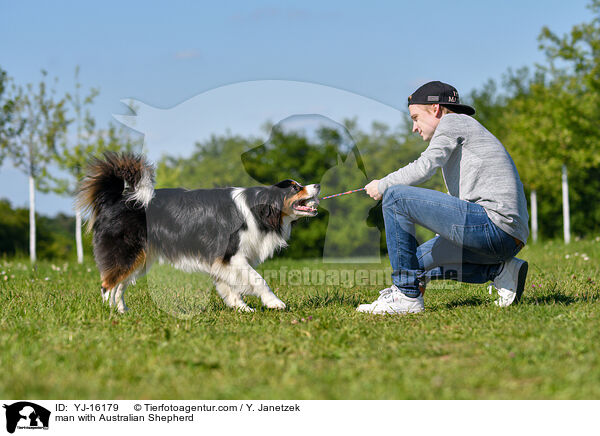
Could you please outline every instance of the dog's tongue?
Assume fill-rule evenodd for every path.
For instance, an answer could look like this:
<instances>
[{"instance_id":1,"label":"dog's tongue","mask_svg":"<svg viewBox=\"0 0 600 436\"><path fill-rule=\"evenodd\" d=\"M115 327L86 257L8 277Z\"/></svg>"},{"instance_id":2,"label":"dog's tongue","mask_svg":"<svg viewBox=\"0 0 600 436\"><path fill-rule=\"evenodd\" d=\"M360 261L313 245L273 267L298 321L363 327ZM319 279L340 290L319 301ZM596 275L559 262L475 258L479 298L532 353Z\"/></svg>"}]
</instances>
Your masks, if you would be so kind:
<instances>
[{"instance_id":1,"label":"dog's tongue","mask_svg":"<svg viewBox=\"0 0 600 436\"><path fill-rule=\"evenodd\" d=\"M297 207L296 205L296 209L304 211L314 211L315 209L309 206L302 206L298 205Z\"/></svg>"}]
</instances>

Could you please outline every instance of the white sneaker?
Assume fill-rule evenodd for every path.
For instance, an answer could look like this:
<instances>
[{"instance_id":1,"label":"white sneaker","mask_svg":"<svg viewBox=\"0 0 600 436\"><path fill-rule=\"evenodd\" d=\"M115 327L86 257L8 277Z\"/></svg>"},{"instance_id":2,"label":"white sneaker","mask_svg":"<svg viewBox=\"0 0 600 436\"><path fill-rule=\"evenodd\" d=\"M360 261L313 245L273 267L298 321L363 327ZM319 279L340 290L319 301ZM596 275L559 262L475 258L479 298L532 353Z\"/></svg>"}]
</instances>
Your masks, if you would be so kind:
<instances>
[{"instance_id":1,"label":"white sneaker","mask_svg":"<svg viewBox=\"0 0 600 436\"><path fill-rule=\"evenodd\" d=\"M376 301L372 303L368 303L359 305L356 310L362 312L368 312L368 309L372 307L375 302L381 300L383 301L386 296L397 289L393 284L392 287L386 288L380 291L379 290L380 295Z\"/></svg>"},{"instance_id":2,"label":"white sneaker","mask_svg":"<svg viewBox=\"0 0 600 436\"><path fill-rule=\"evenodd\" d=\"M415 298L408 297L403 293L394 285L381 291L380 292L380 297L372 303L359 305L356 310L360 312L378 314L384 314L388 313L393 314L418 313L424 310L424 302L422 294Z\"/></svg>"},{"instance_id":3,"label":"white sneaker","mask_svg":"<svg viewBox=\"0 0 600 436\"><path fill-rule=\"evenodd\" d=\"M514 257L505 261L500 272L489 286L488 290L491 296L494 287L497 289L499 298L495 302L496 306L505 307L510 305L514 302L515 304L519 302L523 293L529 264L525 261Z\"/></svg>"}]
</instances>

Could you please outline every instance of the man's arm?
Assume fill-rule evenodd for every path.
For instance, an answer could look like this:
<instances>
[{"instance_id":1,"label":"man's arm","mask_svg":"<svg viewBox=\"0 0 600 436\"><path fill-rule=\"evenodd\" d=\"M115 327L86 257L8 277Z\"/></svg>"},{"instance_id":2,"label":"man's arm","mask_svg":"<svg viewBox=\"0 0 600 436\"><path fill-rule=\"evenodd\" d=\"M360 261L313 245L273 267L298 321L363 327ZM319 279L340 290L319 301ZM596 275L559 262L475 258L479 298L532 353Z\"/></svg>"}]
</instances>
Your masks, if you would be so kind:
<instances>
[{"instance_id":1,"label":"man's arm","mask_svg":"<svg viewBox=\"0 0 600 436\"><path fill-rule=\"evenodd\" d=\"M436 170L444 165L458 146L462 145L463 139L459 134L462 124L459 120L459 126L456 122L444 123L440 122L435 134L426 150L422 153L418 159L412 162L396 171L389 174L380 180L374 180L365 186L367 192L374 200L379 200L388 187L399 184L415 186L428 180L435 174Z\"/></svg>"}]
</instances>

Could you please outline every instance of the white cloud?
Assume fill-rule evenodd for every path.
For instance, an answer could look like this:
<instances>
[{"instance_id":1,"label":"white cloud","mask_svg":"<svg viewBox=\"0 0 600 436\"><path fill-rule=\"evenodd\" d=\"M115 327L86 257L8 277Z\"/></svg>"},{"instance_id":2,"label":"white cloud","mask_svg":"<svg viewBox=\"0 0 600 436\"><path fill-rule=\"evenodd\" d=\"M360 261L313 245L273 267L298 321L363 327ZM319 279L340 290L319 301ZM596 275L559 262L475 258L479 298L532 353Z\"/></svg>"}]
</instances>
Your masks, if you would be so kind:
<instances>
[{"instance_id":1,"label":"white cloud","mask_svg":"<svg viewBox=\"0 0 600 436\"><path fill-rule=\"evenodd\" d=\"M194 49L189 49L191 50L182 50L175 53L175 58L178 59L186 59L199 58L201 55L199 51Z\"/></svg>"}]
</instances>

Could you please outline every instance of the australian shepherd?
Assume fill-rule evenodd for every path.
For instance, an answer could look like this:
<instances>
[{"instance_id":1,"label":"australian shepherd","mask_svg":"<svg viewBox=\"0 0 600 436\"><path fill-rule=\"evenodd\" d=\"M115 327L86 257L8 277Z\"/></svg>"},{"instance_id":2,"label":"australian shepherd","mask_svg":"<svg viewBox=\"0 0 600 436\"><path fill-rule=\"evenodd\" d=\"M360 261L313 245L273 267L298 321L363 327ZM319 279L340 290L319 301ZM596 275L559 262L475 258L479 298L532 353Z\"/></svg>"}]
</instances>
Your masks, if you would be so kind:
<instances>
[{"instance_id":1,"label":"australian shepherd","mask_svg":"<svg viewBox=\"0 0 600 436\"><path fill-rule=\"evenodd\" d=\"M201 271L210 274L217 291L227 306L243 311L254 311L243 300L243 295L256 295L267 308L282 309L287 307L272 291L266 282L253 268L287 245L292 223L302 217L316 216L320 186L315 184L304 186L292 180L285 180L272 186L223 188L190 190L182 189L154 189L154 169L141 155L107 152L100 158L93 158L78 190L76 204L83 212L89 213L88 230L92 231L94 256L100 272L102 299L120 312L128 310L123 298L126 288L149 269L154 261L169 263L178 269L190 272Z\"/></svg>"}]
</instances>

